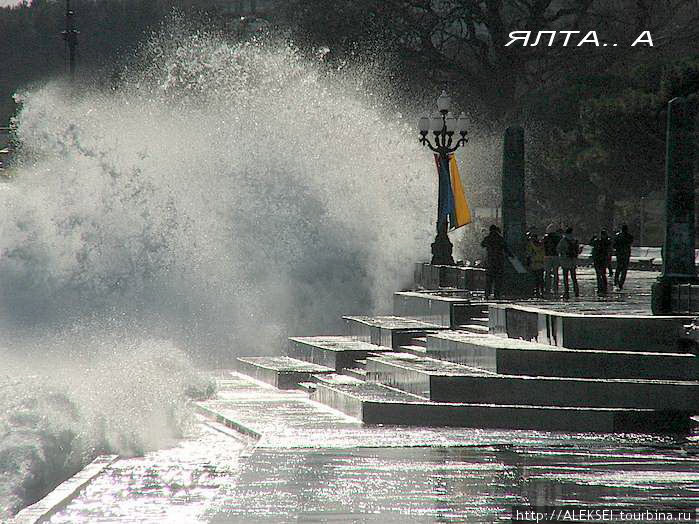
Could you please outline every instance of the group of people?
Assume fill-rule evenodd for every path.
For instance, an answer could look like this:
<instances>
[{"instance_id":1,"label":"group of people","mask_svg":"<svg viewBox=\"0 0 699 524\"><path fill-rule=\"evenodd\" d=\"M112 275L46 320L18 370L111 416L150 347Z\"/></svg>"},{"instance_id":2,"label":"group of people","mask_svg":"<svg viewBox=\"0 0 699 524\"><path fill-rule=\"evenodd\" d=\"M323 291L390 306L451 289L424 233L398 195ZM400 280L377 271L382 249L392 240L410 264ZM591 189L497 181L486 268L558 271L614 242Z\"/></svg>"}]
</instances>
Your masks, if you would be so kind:
<instances>
[{"instance_id":1,"label":"group of people","mask_svg":"<svg viewBox=\"0 0 699 524\"><path fill-rule=\"evenodd\" d=\"M575 297L579 297L580 293L576 270L582 248L571 226L564 230L550 223L543 238L539 239L535 231L527 232L526 268L533 276L535 297L550 297L552 290L556 297L559 292L559 267L562 272L564 289L563 298L569 299L571 283ZM619 290L623 289L629 264L633 237L628 231L628 227L624 224L611 239L604 228L589 241L592 248L591 257L597 280L597 294L604 297L608 291L607 271ZM492 294L496 299L501 297L505 258L512 256L497 225L492 225L488 234L480 244L487 251L486 270L486 299ZM612 254L616 254L616 273L612 267Z\"/></svg>"},{"instance_id":2,"label":"group of people","mask_svg":"<svg viewBox=\"0 0 699 524\"><path fill-rule=\"evenodd\" d=\"M570 295L570 285L572 281L574 295L578 297L580 293L576 270L581 249L579 242L573 234L573 228L569 226L566 230L556 229L554 225L549 225L543 238L539 240L538 235L533 231L527 232L527 267L534 276L534 297L550 297L552 284L557 295L559 287L559 267L562 271L564 286L563 298L567 299Z\"/></svg>"},{"instance_id":3,"label":"group of people","mask_svg":"<svg viewBox=\"0 0 699 524\"><path fill-rule=\"evenodd\" d=\"M628 231L628 225L623 225L620 230L616 232L613 239L610 238L606 230L602 229L598 237L596 234L590 241L592 248L592 252L591 256L596 273L598 295L606 295L608 286L607 271L609 272L609 277L613 279L614 284L619 290L623 289L629 265L631 253L631 248L634 238ZM616 273L612 267L611 258L614 253L616 256Z\"/></svg>"}]
</instances>

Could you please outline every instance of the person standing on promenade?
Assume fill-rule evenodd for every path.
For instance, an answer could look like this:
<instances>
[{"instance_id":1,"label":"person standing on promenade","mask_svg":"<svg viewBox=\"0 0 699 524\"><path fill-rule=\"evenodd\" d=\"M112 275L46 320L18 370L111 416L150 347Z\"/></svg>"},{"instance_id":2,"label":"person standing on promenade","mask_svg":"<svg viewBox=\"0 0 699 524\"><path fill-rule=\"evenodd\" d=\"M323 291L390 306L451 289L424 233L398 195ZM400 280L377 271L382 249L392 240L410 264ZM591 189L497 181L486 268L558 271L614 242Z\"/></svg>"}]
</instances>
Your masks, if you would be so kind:
<instances>
[{"instance_id":1,"label":"person standing on promenade","mask_svg":"<svg viewBox=\"0 0 699 524\"><path fill-rule=\"evenodd\" d=\"M545 257L545 252L543 244L538 238L537 234L535 232L531 232L528 236L527 251L527 264L529 271L533 274L535 287L534 292L534 297L544 297L544 279Z\"/></svg>"},{"instance_id":2,"label":"person standing on promenade","mask_svg":"<svg viewBox=\"0 0 699 524\"><path fill-rule=\"evenodd\" d=\"M504 239L500 233L499 228L495 225L491 225L489 233L481 242L481 247L485 248L487 252L486 281L485 298L488 299L492 290L494 298L498 299L501 297L504 268L505 254L506 249Z\"/></svg>"},{"instance_id":3,"label":"person standing on promenade","mask_svg":"<svg viewBox=\"0 0 699 524\"><path fill-rule=\"evenodd\" d=\"M569 275L572 280L575 298L580 296L576 271L577 263L577 259L580 252L580 245L578 241L573 235L573 227L568 227L557 246L557 250L559 257L559 262L562 269L564 282L564 292L563 299L569 299Z\"/></svg>"},{"instance_id":4,"label":"person standing on promenade","mask_svg":"<svg viewBox=\"0 0 699 524\"><path fill-rule=\"evenodd\" d=\"M613 239L616 234L619 230L611 232L613 236L609 237L610 246L609 250L607 266L609 274L609 279L613 281L615 277L614 267L612 263L613 249Z\"/></svg>"},{"instance_id":5,"label":"person standing on promenade","mask_svg":"<svg viewBox=\"0 0 699 524\"><path fill-rule=\"evenodd\" d=\"M557 296L559 288L559 278L558 274L559 260L557 252L557 246L561 239L561 237L556 231L554 224L549 224L546 229L546 233L543 238L545 271L545 294L550 296L552 280L555 290L554 292Z\"/></svg>"},{"instance_id":6,"label":"person standing on promenade","mask_svg":"<svg viewBox=\"0 0 699 524\"><path fill-rule=\"evenodd\" d=\"M634 238L628 231L628 226L624 224L619 232L615 235L613 244L616 255L616 270L614 278L614 283L618 288L619 290L623 289L629 264L631 253L631 248Z\"/></svg>"},{"instance_id":7,"label":"person standing on promenade","mask_svg":"<svg viewBox=\"0 0 699 524\"><path fill-rule=\"evenodd\" d=\"M607 234L606 229L602 229L598 238L596 235L589 241L592 248L592 259L596 274L597 280L597 290L598 296L606 296L608 284L607 277L607 270L609 261L609 257L611 249L611 242Z\"/></svg>"}]
</instances>

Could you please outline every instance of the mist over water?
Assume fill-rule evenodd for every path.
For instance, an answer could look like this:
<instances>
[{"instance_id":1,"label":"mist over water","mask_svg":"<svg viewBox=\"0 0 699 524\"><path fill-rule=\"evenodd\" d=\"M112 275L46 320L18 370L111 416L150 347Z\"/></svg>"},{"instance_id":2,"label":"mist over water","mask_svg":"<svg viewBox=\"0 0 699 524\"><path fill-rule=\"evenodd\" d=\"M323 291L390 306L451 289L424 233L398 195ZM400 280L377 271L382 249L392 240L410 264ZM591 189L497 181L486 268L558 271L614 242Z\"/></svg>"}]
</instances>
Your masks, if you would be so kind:
<instances>
[{"instance_id":1,"label":"mist over water","mask_svg":"<svg viewBox=\"0 0 699 524\"><path fill-rule=\"evenodd\" d=\"M291 45L265 42L231 44L209 35L174 28L153 39L118 89L79 87L71 92L56 82L23 94L17 133L23 147L13 181L0 185L0 358L6 363L0 377L0 517L99 452L139 453L177 434L187 388L202 386L194 368L209 365L224 365L238 354L280 353L286 336L337 332L340 315L387 310L391 292L409 280L414 259L427 257L436 197L436 179L428 154L418 146L411 120L407 125L384 91L360 69L330 70L324 63L302 57Z\"/></svg>"}]
</instances>

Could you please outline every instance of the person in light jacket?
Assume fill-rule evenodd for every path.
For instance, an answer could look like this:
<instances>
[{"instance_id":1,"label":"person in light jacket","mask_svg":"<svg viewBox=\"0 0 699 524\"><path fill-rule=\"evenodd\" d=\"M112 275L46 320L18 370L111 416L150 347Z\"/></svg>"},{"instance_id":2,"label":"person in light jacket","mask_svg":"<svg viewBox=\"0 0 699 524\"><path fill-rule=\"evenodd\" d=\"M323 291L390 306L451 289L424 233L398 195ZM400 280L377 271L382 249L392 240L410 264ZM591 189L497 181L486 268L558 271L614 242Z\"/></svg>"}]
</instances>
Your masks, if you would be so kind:
<instances>
[{"instance_id":1,"label":"person in light jacket","mask_svg":"<svg viewBox=\"0 0 699 524\"><path fill-rule=\"evenodd\" d=\"M537 233L531 232L528 237L527 250L527 264L528 270L533 274L535 286L534 293L535 297L544 297L544 281L545 259L545 250L543 244L538 238Z\"/></svg>"}]
</instances>

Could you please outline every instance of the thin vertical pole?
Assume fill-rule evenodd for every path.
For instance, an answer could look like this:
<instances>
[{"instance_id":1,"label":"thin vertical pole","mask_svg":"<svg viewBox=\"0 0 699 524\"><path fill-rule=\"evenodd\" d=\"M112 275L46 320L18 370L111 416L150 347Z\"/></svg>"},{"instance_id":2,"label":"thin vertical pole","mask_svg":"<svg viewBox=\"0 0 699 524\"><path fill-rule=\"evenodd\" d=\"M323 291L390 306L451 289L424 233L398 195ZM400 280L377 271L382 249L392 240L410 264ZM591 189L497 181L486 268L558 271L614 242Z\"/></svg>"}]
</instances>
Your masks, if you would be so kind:
<instances>
[{"instance_id":1,"label":"thin vertical pole","mask_svg":"<svg viewBox=\"0 0 699 524\"><path fill-rule=\"evenodd\" d=\"M641 247L645 246L645 197L641 197L640 202L640 233L639 244Z\"/></svg>"},{"instance_id":2,"label":"thin vertical pole","mask_svg":"<svg viewBox=\"0 0 699 524\"><path fill-rule=\"evenodd\" d=\"M68 49L69 63L69 70L71 81L74 77L76 68L76 51L78 43L77 36L79 32L75 29L74 12L71 8L70 0L66 0L65 29L62 33L63 38L66 43Z\"/></svg>"}]
</instances>

